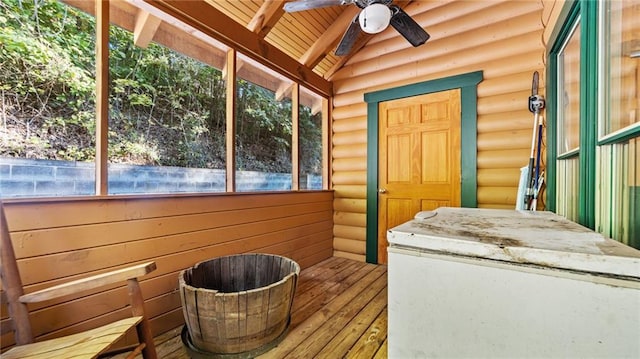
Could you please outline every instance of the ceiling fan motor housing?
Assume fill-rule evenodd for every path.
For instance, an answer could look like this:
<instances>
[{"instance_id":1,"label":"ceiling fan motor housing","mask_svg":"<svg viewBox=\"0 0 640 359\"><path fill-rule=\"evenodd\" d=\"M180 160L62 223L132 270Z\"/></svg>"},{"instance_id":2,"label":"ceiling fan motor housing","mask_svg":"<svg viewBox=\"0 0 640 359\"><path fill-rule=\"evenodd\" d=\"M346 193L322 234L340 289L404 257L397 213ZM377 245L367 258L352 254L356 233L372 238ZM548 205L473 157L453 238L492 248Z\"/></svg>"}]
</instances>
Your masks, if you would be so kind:
<instances>
[{"instance_id":1,"label":"ceiling fan motor housing","mask_svg":"<svg viewBox=\"0 0 640 359\"><path fill-rule=\"evenodd\" d=\"M362 10L359 15L359 22L362 30L367 33L374 34L381 32L387 28L390 22L391 16L391 10L386 5L378 3L373 3Z\"/></svg>"}]
</instances>

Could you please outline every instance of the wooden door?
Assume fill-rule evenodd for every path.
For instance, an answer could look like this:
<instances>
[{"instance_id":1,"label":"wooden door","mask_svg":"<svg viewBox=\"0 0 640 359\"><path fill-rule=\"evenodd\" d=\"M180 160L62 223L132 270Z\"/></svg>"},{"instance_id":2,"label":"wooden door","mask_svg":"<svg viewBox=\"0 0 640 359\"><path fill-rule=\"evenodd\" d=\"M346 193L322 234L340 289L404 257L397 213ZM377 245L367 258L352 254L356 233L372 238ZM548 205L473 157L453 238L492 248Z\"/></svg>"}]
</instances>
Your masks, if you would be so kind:
<instances>
[{"instance_id":1,"label":"wooden door","mask_svg":"<svg viewBox=\"0 0 640 359\"><path fill-rule=\"evenodd\" d=\"M442 206L459 207L461 202L460 131L461 113L459 89L445 91L380 103L379 111L379 177L378 240L378 263L387 263L387 245L386 230L407 221L420 211L434 209Z\"/></svg>"}]
</instances>

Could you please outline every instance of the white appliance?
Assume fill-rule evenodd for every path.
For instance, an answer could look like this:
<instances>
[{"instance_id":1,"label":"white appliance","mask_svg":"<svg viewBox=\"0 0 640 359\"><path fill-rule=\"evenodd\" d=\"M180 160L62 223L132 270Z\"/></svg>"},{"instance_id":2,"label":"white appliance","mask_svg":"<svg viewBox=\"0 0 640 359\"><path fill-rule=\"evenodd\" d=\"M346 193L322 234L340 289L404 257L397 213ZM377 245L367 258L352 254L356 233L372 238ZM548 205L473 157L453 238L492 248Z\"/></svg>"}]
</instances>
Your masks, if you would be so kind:
<instances>
[{"instance_id":1,"label":"white appliance","mask_svg":"<svg viewBox=\"0 0 640 359\"><path fill-rule=\"evenodd\" d=\"M640 252L549 212L455 208L439 208L433 211L419 213L414 219L388 231L388 358L640 358Z\"/></svg>"}]
</instances>

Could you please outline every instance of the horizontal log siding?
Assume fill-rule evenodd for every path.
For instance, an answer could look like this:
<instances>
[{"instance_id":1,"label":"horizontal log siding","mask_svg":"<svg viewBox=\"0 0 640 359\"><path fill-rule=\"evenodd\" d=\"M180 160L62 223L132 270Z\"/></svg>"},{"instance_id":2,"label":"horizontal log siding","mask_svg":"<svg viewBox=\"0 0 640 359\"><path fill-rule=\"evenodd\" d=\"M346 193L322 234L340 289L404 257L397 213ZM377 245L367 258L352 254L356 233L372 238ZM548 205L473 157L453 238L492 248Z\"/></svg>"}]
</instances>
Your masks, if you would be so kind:
<instances>
[{"instance_id":1,"label":"horizontal log siding","mask_svg":"<svg viewBox=\"0 0 640 359\"><path fill-rule=\"evenodd\" d=\"M284 255L297 261L303 269L330 257L333 251L333 193L329 191L317 192L188 196L165 198L130 198L84 199L61 201L46 200L30 203L19 201L6 203L5 207L20 271L26 292L129 265L155 260L158 269L143 279L141 283L154 335L179 326L183 321L178 285L178 272L200 261L223 255L250 252L260 252ZM37 340L69 334L107 323L130 314L126 286L116 286L30 306L31 319ZM6 308L2 305L2 347L14 344L13 333L5 333L9 323Z\"/></svg>"},{"instance_id":2,"label":"horizontal log siding","mask_svg":"<svg viewBox=\"0 0 640 359\"><path fill-rule=\"evenodd\" d=\"M367 109L363 97L365 93L481 70L485 79L478 86L478 196L478 206L486 208L514 208L521 167L528 165L533 117L526 106L530 94L532 73L537 70L541 75L541 93L544 93L544 83L543 4L536 1L465 1L443 0L411 2L405 10L431 34L431 39L421 47L413 48L391 28L374 37L339 70L330 78L334 83L333 135L334 237L334 255L364 260L365 237L366 187L363 182L366 178L366 143Z\"/></svg>"}]
</instances>

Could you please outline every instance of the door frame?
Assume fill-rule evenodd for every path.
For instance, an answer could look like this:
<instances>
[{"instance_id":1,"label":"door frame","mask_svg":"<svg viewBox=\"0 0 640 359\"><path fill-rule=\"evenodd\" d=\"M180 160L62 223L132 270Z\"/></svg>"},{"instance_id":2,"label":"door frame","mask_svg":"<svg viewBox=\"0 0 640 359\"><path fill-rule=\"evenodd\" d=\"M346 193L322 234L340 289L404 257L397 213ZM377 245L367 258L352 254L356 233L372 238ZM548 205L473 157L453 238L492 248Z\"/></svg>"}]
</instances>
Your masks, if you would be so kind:
<instances>
[{"instance_id":1,"label":"door frame","mask_svg":"<svg viewBox=\"0 0 640 359\"><path fill-rule=\"evenodd\" d=\"M367 182L366 197L367 201L366 218L366 262L371 263L377 263L378 211L378 165L379 155L378 140L379 130L378 126L379 118L378 110L380 102L460 88L461 105L461 207L477 208L477 86L483 79L483 71L476 71L463 74L387 89L364 94L364 99L367 104Z\"/></svg>"}]
</instances>

